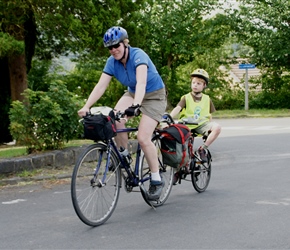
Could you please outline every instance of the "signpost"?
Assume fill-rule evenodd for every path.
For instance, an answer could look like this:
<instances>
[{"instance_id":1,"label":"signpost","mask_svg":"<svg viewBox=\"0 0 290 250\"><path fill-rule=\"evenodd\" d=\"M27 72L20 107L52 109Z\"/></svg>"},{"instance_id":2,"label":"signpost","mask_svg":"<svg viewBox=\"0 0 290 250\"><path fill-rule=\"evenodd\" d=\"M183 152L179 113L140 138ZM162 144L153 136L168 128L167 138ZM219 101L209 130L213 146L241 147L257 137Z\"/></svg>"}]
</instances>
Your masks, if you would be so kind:
<instances>
[{"instance_id":1,"label":"signpost","mask_svg":"<svg viewBox=\"0 0 290 250\"><path fill-rule=\"evenodd\" d=\"M239 69L244 69L246 70L245 81L245 110L248 110L249 109L248 100L248 69L253 69L255 68L255 64L239 64Z\"/></svg>"}]
</instances>

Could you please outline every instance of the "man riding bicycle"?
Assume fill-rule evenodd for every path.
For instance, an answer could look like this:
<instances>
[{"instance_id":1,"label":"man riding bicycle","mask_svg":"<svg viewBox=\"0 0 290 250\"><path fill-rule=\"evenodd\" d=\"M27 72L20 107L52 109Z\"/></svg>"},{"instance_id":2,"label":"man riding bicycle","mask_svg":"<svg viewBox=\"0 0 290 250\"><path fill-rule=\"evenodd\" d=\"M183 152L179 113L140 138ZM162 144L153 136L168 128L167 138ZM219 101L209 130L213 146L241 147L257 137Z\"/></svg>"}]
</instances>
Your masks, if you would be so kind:
<instances>
[{"instance_id":1,"label":"man riding bicycle","mask_svg":"<svg viewBox=\"0 0 290 250\"><path fill-rule=\"evenodd\" d=\"M108 86L113 76L122 84L128 87L128 91L120 98L115 107L116 111L125 111L127 117L138 116L142 111L142 117L140 121L137 138L148 162L151 172L151 181L147 196L149 200L157 200L161 193L164 184L159 173L159 164L155 145L151 142L151 136L155 128L162 118L162 116L165 111L167 103L165 86L155 66L147 54L142 49L129 46L128 33L124 28L115 26L108 29L104 35L103 40L104 47L108 48L111 56L108 58L102 74L96 86L95 86L83 108L78 111L79 116L84 117L92 105L100 99ZM128 137L127 133L119 133L115 138L118 146L126 149L128 144ZM118 129L125 129L125 122L123 119L122 122L116 124Z\"/></svg>"}]
</instances>

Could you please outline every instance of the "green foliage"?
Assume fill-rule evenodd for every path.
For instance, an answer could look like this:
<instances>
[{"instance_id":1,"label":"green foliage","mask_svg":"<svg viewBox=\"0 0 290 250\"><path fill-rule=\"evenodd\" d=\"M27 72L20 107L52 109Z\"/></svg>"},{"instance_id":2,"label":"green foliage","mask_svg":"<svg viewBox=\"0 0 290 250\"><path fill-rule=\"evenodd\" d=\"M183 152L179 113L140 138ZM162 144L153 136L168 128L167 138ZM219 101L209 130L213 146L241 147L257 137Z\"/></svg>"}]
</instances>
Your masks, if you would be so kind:
<instances>
[{"instance_id":1,"label":"green foliage","mask_svg":"<svg viewBox=\"0 0 290 250\"><path fill-rule=\"evenodd\" d=\"M68 87L69 91L74 93L81 98L84 102L88 97L100 78L105 61L101 60L97 63L92 61L82 62L78 63L75 70L71 73L63 77L63 79L66 83ZM97 101L97 106L105 106L114 107L116 103L124 93L125 87L118 82L114 77L110 82L109 86L102 97Z\"/></svg>"},{"instance_id":2,"label":"green foliage","mask_svg":"<svg viewBox=\"0 0 290 250\"><path fill-rule=\"evenodd\" d=\"M33 60L32 64L32 68L29 73L28 76L28 86L31 90L38 91L36 90L43 91L48 91L49 86L50 82L54 79L53 75L49 73L49 69L51 65L52 64L50 60Z\"/></svg>"},{"instance_id":3,"label":"green foliage","mask_svg":"<svg viewBox=\"0 0 290 250\"><path fill-rule=\"evenodd\" d=\"M68 91L65 85L61 82L54 82L50 84L48 92L38 91L34 91L27 89L24 93L25 98L24 102L16 101L12 103L12 107L10 110L10 130L12 135L20 144L24 144L27 148L27 152L39 151L47 149L58 149L63 147L64 142L65 142L76 137L77 131L79 125L78 122L77 111L80 107L80 103L74 95Z\"/></svg>"},{"instance_id":4,"label":"green foliage","mask_svg":"<svg viewBox=\"0 0 290 250\"><path fill-rule=\"evenodd\" d=\"M240 9L233 12L230 19L233 26L233 30L241 42L253 48L253 53L250 53L251 61L255 63L260 67L265 68L269 67L278 69L280 68L289 70L290 66L289 62L290 58L290 46L289 42L290 32L289 24L290 2L287 0L271 1L249 0L239 0L240 4Z\"/></svg>"},{"instance_id":5,"label":"green foliage","mask_svg":"<svg viewBox=\"0 0 290 250\"><path fill-rule=\"evenodd\" d=\"M290 75L281 75L280 77L274 74L273 75L269 74L262 76L263 80L264 91L259 92L255 94L255 95L250 101L250 107L255 108L263 108L272 109L285 108L290 109L290 105L289 101L290 97Z\"/></svg>"},{"instance_id":6,"label":"green foliage","mask_svg":"<svg viewBox=\"0 0 290 250\"><path fill-rule=\"evenodd\" d=\"M204 19L203 17L208 14L213 10L219 6L218 1L212 0L202 1L196 1L187 0L183 1L154 1L154 5L145 12L142 25L148 29L147 37L151 42L146 44L145 49L149 54L159 70L166 66L170 72L170 69L175 69L180 65L191 61L195 59L195 57L205 52L205 48L209 49L210 48L219 47L226 37L223 33L225 33L225 18L221 16L214 19ZM167 81L167 75L162 75L166 83ZM218 38L217 40L217 34L219 34ZM165 71L164 74L169 73Z\"/></svg>"},{"instance_id":7,"label":"green foliage","mask_svg":"<svg viewBox=\"0 0 290 250\"><path fill-rule=\"evenodd\" d=\"M1 25L0 30L0 57L8 56L12 53L23 53L25 48L25 53L35 54L40 60L47 59L43 64L35 60L28 77L30 89L34 91L48 91L51 81L59 79L65 82L69 91L78 95L84 102L97 82L102 71L106 58L109 54L107 50L103 48L102 39L104 32L113 25L120 25L128 30L131 46L141 47L148 53L161 75L166 85L169 105L175 105L182 95L190 91L189 73L196 68L204 68L210 73L210 85L204 92L210 95L218 109L240 107L244 106L244 91L238 88L233 88L225 79L226 75L219 70L220 65L228 65L237 56L246 56L262 70L266 72L257 84L262 83L262 94L250 94L250 106L260 107L264 105L268 107L287 104L289 88L289 80L283 76L289 71L290 43L289 14L290 2L286 0L272 1L246 0L240 0L240 8L235 10L228 16L220 14L212 16L212 12L220 7L220 1L216 0L194 1L190 0L176 1L166 1L122 0L118 1L108 0L101 1L77 0L58 1L48 0L39 1L3 0L0 4ZM51 58L60 54L67 54L75 51L86 62L78 62L76 69L72 74L52 74L48 72ZM123 93L124 87L114 79L103 96L96 105L113 106ZM33 44L33 37L37 36L38 44ZM30 57L26 57L29 65ZM233 44L237 45L234 50Z\"/></svg>"},{"instance_id":8,"label":"green foliage","mask_svg":"<svg viewBox=\"0 0 290 250\"><path fill-rule=\"evenodd\" d=\"M221 91L219 98L215 97L217 96L210 95L217 110L224 110L229 109L227 110L236 109L243 109L245 104L244 99L244 91L243 91L240 89L224 89L224 91Z\"/></svg>"},{"instance_id":9,"label":"green foliage","mask_svg":"<svg viewBox=\"0 0 290 250\"><path fill-rule=\"evenodd\" d=\"M141 26L145 31L146 40L151 41L144 44L144 50L148 53L155 64L165 83L168 93L168 99L169 107L176 104L179 100L181 96L190 90L189 77L190 72L196 68L204 68L212 75L216 75L217 70L224 60L221 60L222 53L219 54L214 51L221 48L223 44L229 35L229 29L227 17L220 14L210 18L204 18L220 6L220 2L215 0L197 1L188 0L180 1L159 1L154 1L152 5L147 7L143 14Z\"/></svg>"},{"instance_id":10,"label":"green foliage","mask_svg":"<svg viewBox=\"0 0 290 250\"><path fill-rule=\"evenodd\" d=\"M64 77L64 79L67 84L69 90L84 99L88 98L89 95L98 81L101 75L102 71L95 63L91 62L82 63L80 62L76 66L74 71Z\"/></svg>"},{"instance_id":11,"label":"green foliage","mask_svg":"<svg viewBox=\"0 0 290 250\"><path fill-rule=\"evenodd\" d=\"M102 36L109 27L120 24L122 22L132 23L132 17L136 11L139 11L142 7L144 0L130 1L132 0L121 0L117 1L111 0L100 1L80 0L60 0L56 2L53 0L44 0L42 1L33 1L35 18L38 26L42 31L37 38L42 42L37 45L37 54L45 58L51 58L52 55L57 55L72 52L83 53L84 56L100 56L105 55L109 52L103 49Z\"/></svg>"},{"instance_id":12,"label":"green foliage","mask_svg":"<svg viewBox=\"0 0 290 250\"><path fill-rule=\"evenodd\" d=\"M24 42L22 41L18 41L13 37L8 34L4 33L0 31L0 45L1 43L0 50L0 58L1 58L14 54L22 54L24 51Z\"/></svg>"},{"instance_id":13,"label":"green foliage","mask_svg":"<svg viewBox=\"0 0 290 250\"><path fill-rule=\"evenodd\" d=\"M40 59L50 59L61 54L67 54L71 52L84 53L83 55L103 55L109 53L103 49L102 38L105 31L111 26L120 24L121 20L134 35L136 27L133 17L139 16L134 12L139 12L143 7L145 0L138 0L134 1L128 0L121 0L117 1L111 0L100 1L80 0L57 0L44 0L40 1L36 0L27 1L17 0L13 1L9 0L0 0L0 17L1 22L0 29L0 57L5 56L11 52L19 52L24 53L24 46L27 62L29 66L33 55L37 55Z\"/></svg>"},{"instance_id":14,"label":"green foliage","mask_svg":"<svg viewBox=\"0 0 290 250\"><path fill-rule=\"evenodd\" d=\"M261 68L270 68L275 71L277 69L290 71L290 66L289 62L290 58L290 47L288 39L290 35L289 22L290 2L286 0L276 1L244 0L239 0L240 8L235 10L232 10L230 16L230 22L232 25L232 30L240 42L252 48L252 51L248 55L251 61Z\"/></svg>"},{"instance_id":15,"label":"green foliage","mask_svg":"<svg viewBox=\"0 0 290 250\"><path fill-rule=\"evenodd\" d=\"M251 48L246 55L251 63L255 63L262 73L261 77L254 81L263 88L257 93L252 93L249 100L249 106L252 108L289 108L289 78L287 75L290 69L290 47L289 40L290 32L289 23L290 3L288 0L270 1L247 0L239 0L240 8L232 11L229 20L232 25L232 29L239 42Z\"/></svg>"}]
</instances>

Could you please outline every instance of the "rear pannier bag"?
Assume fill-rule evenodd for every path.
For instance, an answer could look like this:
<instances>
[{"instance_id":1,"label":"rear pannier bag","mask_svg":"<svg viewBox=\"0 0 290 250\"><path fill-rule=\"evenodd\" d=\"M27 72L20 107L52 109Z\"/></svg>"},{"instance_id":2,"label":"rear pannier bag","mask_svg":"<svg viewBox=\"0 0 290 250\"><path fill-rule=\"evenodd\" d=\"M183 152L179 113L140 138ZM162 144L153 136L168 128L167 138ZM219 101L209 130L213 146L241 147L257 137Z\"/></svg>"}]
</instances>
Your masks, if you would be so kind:
<instances>
[{"instance_id":1,"label":"rear pannier bag","mask_svg":"<svg viewBox=\"0 0 290 250\"><path fill-rule=\"evenodd\" d=\"M192 139L190 130L187 126L180 124L173 124L159 131L161 144L161 151L163 159L163 163L170 166L174 168L180 168L187 165L190 159L190 154Z\"/></svg>"},{"instance_id":2,"label":"rear pannier bag","mask_svg":"<svg viewBox=\"0 0 290 250\"><path fill-rule=\"evenodd\" d=\"M84 117L82 122L84 127L84 138L86 139L90 139L96 141L100 140L105 141L110 139L116 135L115 115L113 111L111 111L108 116L101 113L99 113L91 115Z\"/></svg>"}]
</instances>

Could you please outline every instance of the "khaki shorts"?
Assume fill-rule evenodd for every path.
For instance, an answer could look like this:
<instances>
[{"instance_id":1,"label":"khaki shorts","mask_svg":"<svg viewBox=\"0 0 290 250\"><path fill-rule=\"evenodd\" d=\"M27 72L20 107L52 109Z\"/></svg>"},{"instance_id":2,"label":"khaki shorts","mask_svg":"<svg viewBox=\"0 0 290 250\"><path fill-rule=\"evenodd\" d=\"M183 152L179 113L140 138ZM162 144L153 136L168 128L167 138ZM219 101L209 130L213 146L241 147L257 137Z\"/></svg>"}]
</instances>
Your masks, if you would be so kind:
<instances>
[{"instance_id":1,"label":"khaki shorts","mask_svg":"<svg viewBox=\"0 0 290 250\"><path fill-rule=\"evenodd\" d=\"M166 110L167 104L167 100L165 88L159 90L148 93L146 93L144 97L140 108L141 112L149 117L150 117L158 122L162 119L162 117ZM128 92L127 92L122 96L130 96L134 98L134 93Z\"/></svg>"},{"instance_id":2,"label":"khaki shorts","mask_svg":"<svg viewBox=\"0 0 290 250\"><path fill-rule=\"evenodd\" d=\"M218 123L214 122L205 122L205 123L201 125L194 129L198 134L202 135L207 134L208 131L211 130L214 125Z\"/></svg>"}]
</instances>

